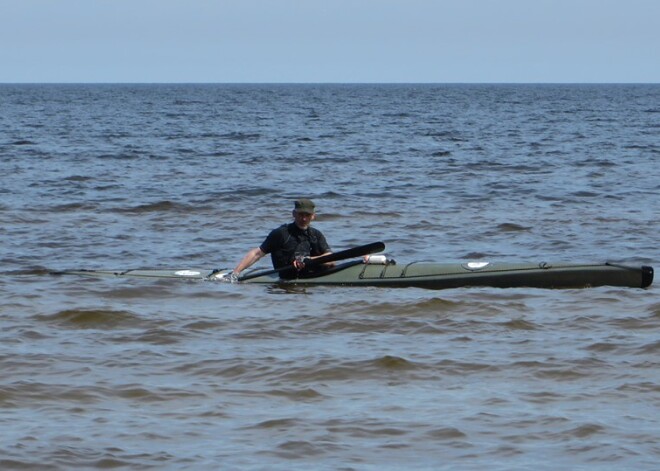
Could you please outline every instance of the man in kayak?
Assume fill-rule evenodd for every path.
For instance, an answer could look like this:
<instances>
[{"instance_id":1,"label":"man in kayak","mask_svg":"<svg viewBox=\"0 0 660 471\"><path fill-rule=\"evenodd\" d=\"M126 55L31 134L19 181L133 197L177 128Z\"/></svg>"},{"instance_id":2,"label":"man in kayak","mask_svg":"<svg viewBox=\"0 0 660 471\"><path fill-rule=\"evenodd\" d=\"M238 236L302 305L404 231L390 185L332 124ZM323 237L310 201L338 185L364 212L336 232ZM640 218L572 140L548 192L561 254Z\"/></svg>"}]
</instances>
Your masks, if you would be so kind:
<instances>
[{"instance_id":1,"label":"man in kayak","mask_svg":"<svg viewBox=\"0 0 660 471\"><path fill-rule=\"evenodd\" d=\"M243 258L234 269L231 275L233 279L237 279L242 271L251 266L267 254L270 254L274 270L292 266L292 270L285 270L279 274L284 278L296 278L301 271L305 271L305 258L313 259L331 253L330 248L322 232L310 225L315 218L315 205L311 200L302 198L295 201L292 213L294 222L283 225L271 231L262 244L258 247L251 249ZM325 263L325 267L330 265Z\"/></svg>"}]
</instances>

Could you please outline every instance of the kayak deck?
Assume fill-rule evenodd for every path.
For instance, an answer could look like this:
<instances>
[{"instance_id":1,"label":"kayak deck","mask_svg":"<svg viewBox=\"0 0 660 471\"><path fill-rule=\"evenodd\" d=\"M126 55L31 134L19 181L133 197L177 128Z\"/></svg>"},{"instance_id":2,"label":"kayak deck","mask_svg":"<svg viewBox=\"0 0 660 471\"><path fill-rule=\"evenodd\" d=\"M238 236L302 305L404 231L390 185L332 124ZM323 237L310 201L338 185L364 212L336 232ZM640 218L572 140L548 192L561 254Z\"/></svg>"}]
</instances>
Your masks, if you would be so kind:
<instances>
[{"instance_id":1,"label":"kayak deck","mask_svg":"<svg viewBox=\"0 0 660 471\"><path fill-rule=\"evenodd\" d=\"M503 288L524 287L557 289L562 288L583 288L601 286L613 286L645 288L652 284L654 271L650 266L629 266L611 263L589 264L563 263L491 263L487 262L443 263L417 262L401 265L392 263L378 264L364 263L360 260L342 263L320 274L287 280L280 279L277 273L267 270L262 276L257 269L249 270L244 273L254 277L240 283L354 286L407 287L442 289L475 286L486 286ZM121 271L97 270L68 270L55 273L99 277L107 276L116 277L159 278L199 280L226 280L230 270L194 269L162 270L155 269L138 269Z\"/></svg>"},{"instance_id":2,"label":"kayak deck","mask_svg":"<svg viewBox=\"0 0 660 471\"><path fill-rule=\"evenodd\" d=\"M385 264L387 265L364 264L359 262L344 264L319 276L289 280L278 280L277 275L270 275L254 278L246 282L261 283L292 283L302 285L343 285L397 287L413 287L431 289L443 289L473 286L485 286L505 288L520 287L549 288L553 289L566 288L583 288L599 286L616 286L642 288L649 287L653 279L653 269L649 267L634 267L604 263L605 264L537 263L494 263L478 262L445 264L422 262L415 262L404 265Z\"/></svg>"}]
</instances>

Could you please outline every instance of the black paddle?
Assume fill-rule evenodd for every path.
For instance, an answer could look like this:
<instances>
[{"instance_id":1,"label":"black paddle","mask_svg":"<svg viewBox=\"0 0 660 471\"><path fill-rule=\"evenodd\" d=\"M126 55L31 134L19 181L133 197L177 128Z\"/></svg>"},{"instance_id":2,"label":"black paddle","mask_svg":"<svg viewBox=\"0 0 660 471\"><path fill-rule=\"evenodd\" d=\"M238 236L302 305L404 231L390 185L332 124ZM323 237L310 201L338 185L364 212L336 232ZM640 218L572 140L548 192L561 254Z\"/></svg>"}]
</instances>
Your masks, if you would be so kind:
<instances>
[{"instance_id":1,"label":"black paddle","mask_svg":"<svg viewBox=\"0 0 660 471\"><path fill-rule=\"evenodd\" d=\"M369 254L383 251L386 245L382 242L375 242L372 243L330 254L309 260L305 264L305 268L317 266L325 263L363 256ZM238 277L238 281L243 281L288 270L293 270L293 266L289 266L281 268L253 273Z\"/></svg>"}]
</instances>

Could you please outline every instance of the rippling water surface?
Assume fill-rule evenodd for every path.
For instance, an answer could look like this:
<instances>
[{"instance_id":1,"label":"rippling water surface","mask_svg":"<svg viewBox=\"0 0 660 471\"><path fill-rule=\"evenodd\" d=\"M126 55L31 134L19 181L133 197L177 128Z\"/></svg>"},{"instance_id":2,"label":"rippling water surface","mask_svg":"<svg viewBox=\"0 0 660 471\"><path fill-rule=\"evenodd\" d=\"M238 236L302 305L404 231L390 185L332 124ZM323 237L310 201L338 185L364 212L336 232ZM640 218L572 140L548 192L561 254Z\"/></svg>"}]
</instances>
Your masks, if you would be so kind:
<instances>
[{"instance_id":1,"label":"rippling water surface","mask_svg":"<svg viewBox=\"0 0 660 471\"><path fill-rule=\"evenodd\" d=\"M382 239L396 261L611 261L660 266L660 87L656 85L388 85L0 85L0 469L134 468L138 469L656 469L660 456L660 302L655 285L646 290L608 287L580 290L474 288L445 290L316 287L301 289L200 282L55 277L47 272L66 268L231 267L271 229L289 219L292 198L311 196L320 210L316 223L336 251Z\"/></svg>"}]
</instances>

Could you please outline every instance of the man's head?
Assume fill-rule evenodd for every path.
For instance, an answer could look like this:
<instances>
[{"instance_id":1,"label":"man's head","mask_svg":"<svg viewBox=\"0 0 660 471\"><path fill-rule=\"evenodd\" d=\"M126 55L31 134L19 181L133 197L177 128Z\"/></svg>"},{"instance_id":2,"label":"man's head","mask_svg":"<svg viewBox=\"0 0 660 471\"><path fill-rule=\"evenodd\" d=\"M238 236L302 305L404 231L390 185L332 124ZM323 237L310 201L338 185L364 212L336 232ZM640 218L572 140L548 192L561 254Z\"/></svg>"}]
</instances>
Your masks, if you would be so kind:
<instances>
[{"instance_id":1,"label":"man's head","mask_svg":"<svg viewBox=\"0 0 660 471\"><path fill-rule=\"evenodd\" d=\"M315 218L315 204L310 200L305 198L301 198L294 202L294 209L292 213L296 224L300 228L304 230L308 228L311 223Z\"/></svg>"}]
</instances>

